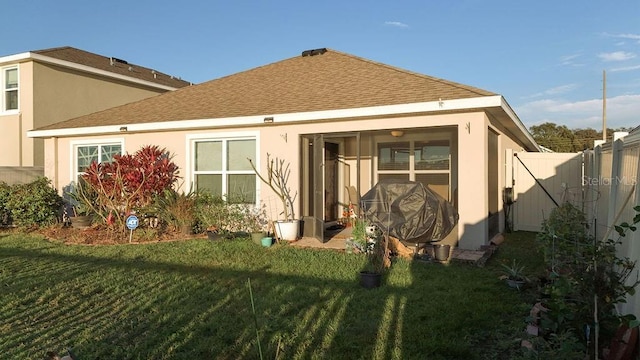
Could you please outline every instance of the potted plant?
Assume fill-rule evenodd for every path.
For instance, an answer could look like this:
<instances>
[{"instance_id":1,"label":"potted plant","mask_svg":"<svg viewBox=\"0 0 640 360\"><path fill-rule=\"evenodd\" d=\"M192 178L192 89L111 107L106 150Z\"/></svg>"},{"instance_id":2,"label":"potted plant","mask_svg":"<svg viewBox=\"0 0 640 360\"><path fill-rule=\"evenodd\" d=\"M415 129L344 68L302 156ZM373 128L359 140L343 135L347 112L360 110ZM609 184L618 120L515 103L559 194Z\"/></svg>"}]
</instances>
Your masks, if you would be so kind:
<instances>
[{"instance_id":1,"label":"potted plant","mask_svg":"<svg viewBox=\"0 0 640 360\"><path fill-rule=\"evenodd\" d=\"M360 273L360 284L366 288L373 288L381 286L382 275L391 264L388 248L388 241L385 235L378 232L372 233L368 231L364 231L367 235L367 248L366 253L367 261L365 267ZM371 246L368 245L371 240Z\"/></svg>"},{"instance_id":2,"label":"potted plant","mask_svg":"<svg viewBox=\"0 0 640 360\"><path fill-rule=\"evenodd\" d=\"M529 280L527 276L524 273L525 266L519 264L514 258L511 265L501 264L503 273L504 274L500 277L505 280L510 287L514 288L519 289L526 284Z\"/></svg>"},{"instance_id":3,"label":"potted plant","mask_svg":"<svg viewBox=\"0 0 640 360\"><path fill-rule=\"evenodd\" d=\"M246 209L246 219L247 229L251 236L253 241L258 244L262 244L262 240L265 236L266 229L268 224L268 219L266 213L266 205L262 204L262 206L258 206L252 207Z\"/></svg>"},{"instance_id":4,"label":"potted plant","mask_svg":"<svg viewBox=\"0 0 640 360\"><path fill-rule=\"evenodd\" d=\"M300 221L295 219L294 202L298 192L292 193L291 189L288 184L290 173L290 163L286 162L282 159L276 158L272 158L267 152L267 169L265 174L261 174L252 159L248 158L252 168L260 180L270 188L274 192L281 202L283 210L283 219L277 220L275 226L278 238L291 241L298 239L299 231Z\"/></svg>"},{"instance_id":5,"label":"potted plant","mask_svg":"<svg viewBox=\"0 0 640 360\"><path fill-rule=\"evenodd\" d=\"M351 247L356 253L365 253L367 249L368 239L370 238L367 233L367 224L366 220L362 219L356 219L354 222L351 233L351 237L349 241L346 242L346 245Z\"/></svg>"},{"instance_id":6,"label":"potted plant","mask_svg":"<svg viewBox=\"0 0 640 360\"><path fill-rule=\"evenodd\" d=\"M69 220L72 226L76 228L85 228L90 226L92 221L91 215L94 211L94 205L98 196L92 192L90 187L89 187L81 181L74 185L71 185L71 190L65 193L68 196L71 207L71 213L69 216Z\"/></svg>"}]
</instances>

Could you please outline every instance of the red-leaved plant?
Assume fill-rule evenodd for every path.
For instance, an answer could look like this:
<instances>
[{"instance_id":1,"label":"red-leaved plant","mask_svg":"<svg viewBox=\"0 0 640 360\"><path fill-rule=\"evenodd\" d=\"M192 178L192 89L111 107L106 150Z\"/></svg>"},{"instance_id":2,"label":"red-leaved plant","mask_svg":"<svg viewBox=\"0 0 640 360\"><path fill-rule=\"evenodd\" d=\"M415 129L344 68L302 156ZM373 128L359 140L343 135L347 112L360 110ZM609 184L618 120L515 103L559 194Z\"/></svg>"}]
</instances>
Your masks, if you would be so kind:
<instances>
[{"instance_id":1,"label":"red-leaved plant","mask_svg":"<svg viewBox=\"0 0 640 360\"><path fill-rule=\"evenodd\" d=\"M97 194L97 199L92 205L96 213L107 223L124 224L124 220L132 211L148 206L156 195L162 194L164 190L171 189L178 180L178 167L172 160L172 156L166 149L153 145L146 145L133 154L115 155L111 163L102 163L92 162L85 171L82 177L83 182Z\"/></svg>"}]
</instances>

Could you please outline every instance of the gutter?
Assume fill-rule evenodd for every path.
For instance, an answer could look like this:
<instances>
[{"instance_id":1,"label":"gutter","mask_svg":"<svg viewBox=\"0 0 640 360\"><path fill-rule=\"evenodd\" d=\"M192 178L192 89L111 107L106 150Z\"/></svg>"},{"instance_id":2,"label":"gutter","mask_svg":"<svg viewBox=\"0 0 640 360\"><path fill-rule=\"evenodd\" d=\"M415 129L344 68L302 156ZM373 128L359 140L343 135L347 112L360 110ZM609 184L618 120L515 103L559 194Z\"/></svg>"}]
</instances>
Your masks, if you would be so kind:
<instances>
[{"instance_id":1,"label":"gutter","mask_svg":"<svg viewBox=\"0 0 640 360\"><path fill-rule=\"evenodd\" d=\"M500 95L486 96L464 99L444 100L407 104L391 105L335 110L274 114L269 114L223 118L216 118L189 120L180 120L135 124L125 124L44 130L32 130L27 132L29 138L37 138L92 135L110 134L128 132L146 132L203 129L210 129L221 124L225 127L242 126L259 126L269 122L270 126L311 121L369 117L375 117L395 115L408 115L418 113L432 113L477 110L492 108L501 108L525 135L532 145L538 148L536 143L511 109Z\"/></svg>"}]
</instances>

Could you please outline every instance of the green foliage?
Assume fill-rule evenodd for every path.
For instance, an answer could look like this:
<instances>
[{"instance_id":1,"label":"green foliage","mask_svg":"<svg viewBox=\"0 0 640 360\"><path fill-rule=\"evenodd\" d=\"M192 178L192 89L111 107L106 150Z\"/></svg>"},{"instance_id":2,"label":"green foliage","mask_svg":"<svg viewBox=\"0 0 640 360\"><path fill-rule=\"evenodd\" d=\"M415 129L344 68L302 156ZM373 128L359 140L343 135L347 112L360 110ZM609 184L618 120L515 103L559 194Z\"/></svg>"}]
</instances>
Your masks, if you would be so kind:
<instances>
[{"instance_id":1,"label":"green foliage","mask_svg":"<svg viewBox=\"0 0 640 360\"><path fill-rule=\"evenodd\" d=\"M621 321L629 322L632 318L620 316L616 311L616 304L625 302L627 295L633 294L640 281L630 279L636 264L627 257L619 257L616 252L617 246L621 244L620 240L609 239L602 241L598 241L589 236L584 226L584 213L569 204L564 204L554 210L548 219L543 224L543 231L536 237L544 250L545 258L549 271L549 284L542 290L546 298L542 304L549 310L542 314L541 325L545 334L560 334L564 337L574 334L585 347L587 340L593 342L594 331L589 338L577 334L583 334L585 327L595 328L594 311L597 316L600 336L598 344L607 345ZM633 224L624 223L615 227L622 237L627 230L635 231L635 224L640 220L640 216L635 216ZM640 206L635 210L640 211Z\"/></svg>"},{"instance_id":2,"label":"green foliage","mask_svg":"<svg viewBox=\"0 0 640 360\"><path fill-rule=\"evenodd\" d=\"M544 258L550 269L555 272L566 268L576 263L583 263L588 260L584 256L589 255L584 251L584 247L589 245L593 242L587 234L586 226L586 219L584 214L581 210L569 203L565 202L551 212L549 218L544 220L542 224L542 229L537 238L542 249Z\"/></svg>"},{"instance_id":3,"label":"green foliage","mask_svg":"<svg viewBox=\"0 0 640 360\"><path fill-rule=\"evenodd\" d=\"M0 225L7 225L11 224L11 213L10 209L7 205L11 194L11 186L4 182L0 182Z\"/></svg>"},{"instance_id":4,"label":"green foliage","mask_svg":"<svg viewBox=\"0 0 640 360\"><path fill-rule=\"evenodd\" d=\"M564 125L558 125L554 123L547 122L539 125L530 126L530 131L534 139L537 143L554 151L559 152L578 152L587 149L593 149L594 145L594 140L602 140L602 131L595 130L591 128L581 129L570 129ZM624 128L607 129L607 139L611 140L615 131L630 131L630 129Z\"/></svg>"},{"instance_id":5,"label":"green foliage","mask_svg":"<svg viewBox=\"0 0 640 360\"><path fill-rule=\"evenodd\" d=\"M98 195L94 188L88 185L82 178L77 184L75 183L70 186L68 191L65 191L65 195L68 197L74 213L69 215L73 216L92 216L98 214L101 208L98 201Z\"/></svg>"},{"instance_id":6,"label":"green foliage","mask_svg":"<svg viewBox=\"0 0 640 360\"><path fill-rule=\"evenodd\" d=\"M351 235L353 240L361 249L365 249L367 244L367 235L366 233L367 221L363 219L357 218L353 224L352 231Z\"/></svg>"},{"instance_id":7,"label":"green foliage","mask_svg":"<svg viewBox=\"0 0 640 360\"><path fill-rule=\"evenodd\" d=\"M20 226L44 226L53 224L57 222L59 218L59 214L63 203L62 199L51 185L50 180L44 177L41 177L27 184L16 184L10 187L9 192L9 196L4 206L9 210L13 224Z\"/></svg>"},{"instance_id":8,"label":"green foliage","mask_svg":"<svg viewBox=\"0 0 640 360\"><path fill-rule=\"evenodd\" d=\"M379 233L374 236L374 241L372 249L367 248L366 257L367 255L367 263L364 270L370 272L382 274L389 268L391 264L389 252L388 247L388 238L383 234Z\"/></svg>"},{"instance_id":9,"label":"green foliage","mask_svg":"<svg viewBox=\"0 0 640 360\"><path fill-rule=\"evenodd\" d=\"M569 328L558 333L551 333L547 338L543 337L538 337L532 340L533 350L525 350L525 359L537 359L535 360L548 359L577 360L585 360L585 345L578 340L579 337Z\"/></svg>"},{"instance_id":10,"label":"green foliage","mask_svg":"<svg viewBox=\"0 0 640 360\"><path fill-rule=\"evenodd\" d=\"M197 219L196 213L197 209L196 207L198 200L198 193L193 191L186 192L181 192L171 189L167 189L155 197L153 203L147 210L157 217L162 224L166 225L172 230L190 232L192 231Z\"/></svg>"},{"instance_id":11,"label":"green foliage","mask_svg":"<svg viewBox=\"0 0 640 360\"><path fill-rule=\"evenodd\" d=\"M502 269L505 277L508 279L516 281L529 281L529 278L525 274L524 269L525 271L525 266L521 264L515 259L513 259L511 265L501 264Z\"/></svg>"},{"instance_id":12,"label":"green foliage","mask_svg":"<svg viewBox=\"0 0 640 360\"><path fill-rule=\"evenodd\" d=\"M228 201L218 195L212 195L207 192L202 192L199 197L197 204L196 214L198 222L198 229L212 231L224 234L261 232L265 231L268 223L265 206L260 207L231 200Z\"/></svg>"}]
</instances>

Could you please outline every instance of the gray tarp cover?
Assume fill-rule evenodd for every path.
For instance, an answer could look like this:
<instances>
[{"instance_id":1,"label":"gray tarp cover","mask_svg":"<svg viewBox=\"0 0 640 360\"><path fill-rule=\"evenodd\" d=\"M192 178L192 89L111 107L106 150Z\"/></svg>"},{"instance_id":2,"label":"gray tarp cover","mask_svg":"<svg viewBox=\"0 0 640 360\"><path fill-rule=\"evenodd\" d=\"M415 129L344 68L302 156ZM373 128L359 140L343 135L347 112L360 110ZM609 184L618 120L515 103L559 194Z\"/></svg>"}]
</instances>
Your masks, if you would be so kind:
<instances>
[{"instance_id":1,"label":"gray tarp cover","mask_svg":"<svg viewBox=\"0 0 640 360\"><path fill-rule=\"evenodd\" d=\"M438 241L444 238L453 228L458 220L458 215L454 206L436 193L421 183L409 181L390 180L379 182L361 198L361 204L365 218L385 232L389 227L389 235L403 241L412 239L416 242Z\"/></svg>"}]
</instances>

